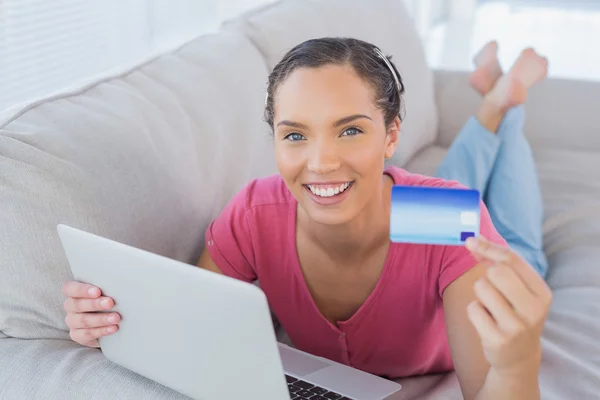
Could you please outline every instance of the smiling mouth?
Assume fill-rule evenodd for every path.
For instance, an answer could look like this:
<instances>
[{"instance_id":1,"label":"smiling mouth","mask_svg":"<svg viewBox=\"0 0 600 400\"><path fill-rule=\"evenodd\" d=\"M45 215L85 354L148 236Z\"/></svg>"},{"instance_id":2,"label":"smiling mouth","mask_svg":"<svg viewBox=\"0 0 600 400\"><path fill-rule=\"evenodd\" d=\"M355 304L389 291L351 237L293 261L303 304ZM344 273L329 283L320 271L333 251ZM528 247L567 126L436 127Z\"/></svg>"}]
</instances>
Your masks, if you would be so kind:
<instances>
[{"instance_id":1,"label":"smiling mouth","mask_svg":"<svg viewBox=\"0 0 600 400\"><path fill-rule=\"evenodd\" d=\"M315 184L303 185L304 187L315 195L320 197L325 198L333 197L339 195L349 189L354 183L354 180L349 182L334 185L330 184Z\"/></svg>"}]
</instances>

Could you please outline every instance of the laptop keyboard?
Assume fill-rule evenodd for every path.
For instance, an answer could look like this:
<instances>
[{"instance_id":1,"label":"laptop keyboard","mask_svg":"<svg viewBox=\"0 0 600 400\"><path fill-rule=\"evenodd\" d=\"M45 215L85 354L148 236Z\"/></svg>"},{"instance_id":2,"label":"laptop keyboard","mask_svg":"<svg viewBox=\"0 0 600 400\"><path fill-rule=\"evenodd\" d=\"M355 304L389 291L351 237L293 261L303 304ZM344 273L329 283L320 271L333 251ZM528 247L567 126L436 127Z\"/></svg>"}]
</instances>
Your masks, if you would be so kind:
<instances>
[{"instance_id":1,"label":"laptop keyboard","mask_svg":"<svg viewBox=\"0 0 600 400\"><path fill-rule=\"evenodd\" d=\"M301 400L305 399L316 400L353 400L339 394L332 392L320 387L287 375L286 378L290 395L292 400Z\"/></svg>"}]
</instances>

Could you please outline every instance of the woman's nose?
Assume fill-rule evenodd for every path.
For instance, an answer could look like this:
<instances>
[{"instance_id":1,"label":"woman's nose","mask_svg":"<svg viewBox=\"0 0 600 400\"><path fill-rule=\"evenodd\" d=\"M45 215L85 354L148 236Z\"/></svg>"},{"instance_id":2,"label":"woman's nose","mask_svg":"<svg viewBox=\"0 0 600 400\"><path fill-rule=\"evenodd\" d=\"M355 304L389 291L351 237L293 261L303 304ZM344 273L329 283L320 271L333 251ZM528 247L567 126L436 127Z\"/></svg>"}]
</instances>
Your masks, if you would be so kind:
<instances>
[{"instance_id":1,"label":"woman's nose","mask_svg":"<svg viewBox=\"0 0 600 400\"><path fill-rule=\"evenodd\" d=\"M311 153L308 159L308 165L307 167L309 171L320 175L324 175L336 170L340 167L340 158L334 145L330 143L326 143L324 140L317 143L310 149Z\"/></svg>"}]
</instances>

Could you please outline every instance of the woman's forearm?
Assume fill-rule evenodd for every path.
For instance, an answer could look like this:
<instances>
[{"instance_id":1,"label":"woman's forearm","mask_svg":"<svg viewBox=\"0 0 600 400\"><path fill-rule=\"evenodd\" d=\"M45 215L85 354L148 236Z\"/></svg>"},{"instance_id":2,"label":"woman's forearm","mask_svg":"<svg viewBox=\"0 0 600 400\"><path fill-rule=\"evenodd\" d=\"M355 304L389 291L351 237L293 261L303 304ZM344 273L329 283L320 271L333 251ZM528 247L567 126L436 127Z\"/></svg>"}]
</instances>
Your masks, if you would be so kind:
<instances>
[{"instance_id":1,"label":"woman's forearm","mask_svg":"<svg viewBox=\"0 0 600 400\"><path fill-rule=\"evenodd\" d=\"M499 374L492 368L488 373L484 384L476 396L476 400L506 399L517 400L535 400L540 399L540 395L538 374L539 370L535 367L530 371L520 374L512 376L503 376Z\"/></svg>"}]
</instances>

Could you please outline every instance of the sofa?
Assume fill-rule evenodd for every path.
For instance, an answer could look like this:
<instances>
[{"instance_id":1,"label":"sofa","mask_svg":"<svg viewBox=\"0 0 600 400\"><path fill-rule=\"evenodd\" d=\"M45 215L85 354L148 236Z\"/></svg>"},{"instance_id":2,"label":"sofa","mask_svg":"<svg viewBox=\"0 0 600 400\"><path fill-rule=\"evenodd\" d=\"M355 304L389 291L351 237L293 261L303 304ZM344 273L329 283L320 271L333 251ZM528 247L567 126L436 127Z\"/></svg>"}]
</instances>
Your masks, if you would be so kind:
<instances>
[{"instance_id":1,"label":"sofa","mask_svg":"<svg viewBox=\"0 0 600 400\"><path fill-rule=\"evenodd\" d=\"M439 71L429 68L416 30L402 0L284 0L249 12L225 23L216 34L204 35L139 65L10 109L0 114L0 400L42 399L49 400L87 399L182 400L186 397L108 361L100 350L81 347L70 340L64 319L62 285L72 277L56 231L56 224L66 224L193 265L201 254L206 226L249 179L277 173L270 130L262 120L267 75L286 50L310 37L351 36L373 42L393 57L406 85L406 114L397 155L389 162L417 173L433 174L461 126L476 109L479 96L469 88L467 71ZM532 146L540 178L544 204L544 248L550 264L547 280L555 295L543 336L543 361L539 380L543 399L591 399L600 397L600 148L600 83L551 78L532 90L527 106L526 134ZM462 397L455 373L401 379L404 389L393 398L458 399ZM285 332L278 328L279 339L286 342ZM202 305L180 305L190 311Z\"/></svg>"}]
</instances>

